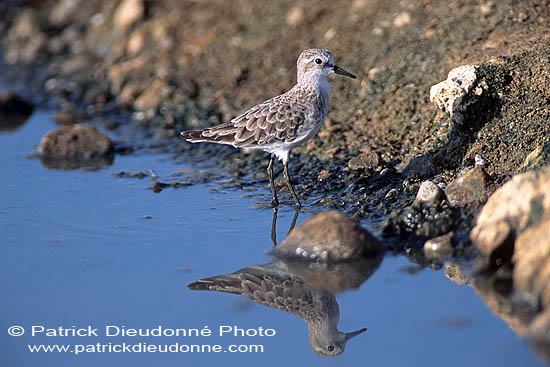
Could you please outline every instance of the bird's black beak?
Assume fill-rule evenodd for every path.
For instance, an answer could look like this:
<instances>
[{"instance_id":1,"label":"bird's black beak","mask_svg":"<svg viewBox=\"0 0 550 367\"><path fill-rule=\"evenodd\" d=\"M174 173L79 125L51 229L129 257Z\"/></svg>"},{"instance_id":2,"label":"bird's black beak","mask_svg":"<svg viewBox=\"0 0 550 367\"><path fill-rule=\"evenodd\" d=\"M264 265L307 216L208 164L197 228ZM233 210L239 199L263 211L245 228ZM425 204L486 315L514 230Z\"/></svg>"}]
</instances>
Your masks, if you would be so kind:
<instances>
[{"instance_id":1,"label":"bird's black beak","mask_svg":"<svg viewBox=\"0 0 550 367\"><path fill-rule=\"evenodd\" d=\"M356 76L345 70L335 65L334 64L333 69L334 73L342 75L347 76L354 79L356 78Z\"/></svg>"},{"instance_id":2,"label":"bird's black beak","mask_svg":"<svg viewBox=\"0 0 550 367\"><path fill-rule=\"evenodd\" d=\"M345 335L345 339L346 341L368 330L366 328L362 328L362 329L352 332L348 333L344 333Z\"/></svg>"}]
</instances>

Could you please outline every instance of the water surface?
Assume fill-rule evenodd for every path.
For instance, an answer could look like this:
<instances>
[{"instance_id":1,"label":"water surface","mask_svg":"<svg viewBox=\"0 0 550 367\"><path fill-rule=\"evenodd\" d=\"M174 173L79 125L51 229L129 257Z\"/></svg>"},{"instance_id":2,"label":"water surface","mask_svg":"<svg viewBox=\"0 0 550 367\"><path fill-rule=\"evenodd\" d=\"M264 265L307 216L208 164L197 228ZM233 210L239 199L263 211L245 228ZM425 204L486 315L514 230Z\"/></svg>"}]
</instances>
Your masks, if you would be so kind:
<instances>
[{"instance_id":1,"label":"water surface","mask_svg":"<svg viewBox=\"0 0 550 367\"><path fill-rule=\"evenodd\" d=\"M259 200L269 201L269 190L265 187L256 188L263 197L242 197L249 192L217 189L220 185L214 181L155 193L150 188L152 178L120 178L112 175L121 172L153 172L165 180L178 171L195 172L203 167L173 161L167 154L143 151L138 154L115 157L113 165L97 170L50 170L43 167L40 160L28 158L44 134L55 127L48 112L34 113L25 125L14 131L0 134L3 173L0 177L0 237L1 346L0 363L4 366L46 366L147 365L230 364L274 366L285 365L384 365L463 366L467 365L542 366L525 341L520 340L506 324L492 313L470 287L457 285L446 278L442 272L425 269L412 274L403 270L411 264L402 256L387 256L378 269L358 290L336 295L341 313L339 329L346 331L367 327L369 331L349 341L344 354L333 359L316 356L309 347L306 324L296 316L256 304L236 295L188 290L187 285L198 279L268 262L272 209L256 209ZM173 344L263 345L263 353L81 353L30 353L27 344L117 344L124 343ZM29 336L32 325L42 325L47 328L95 327L101 331L107 325L131 328L209 328L214 334L208 337L89 337ZM244 329L273 328L277 335L269 337L233 337L216 335L220 325L234 326ZM292 207L284 207L279 212L278 239L283 240L294 213ZM20 325L28 331L22 336L11 337L5 332L11 325ZM305 210L298 218L298 224L313 215ZM208 169L214 178L218 175L211 161Z\"/></svg>"}]
</instances>

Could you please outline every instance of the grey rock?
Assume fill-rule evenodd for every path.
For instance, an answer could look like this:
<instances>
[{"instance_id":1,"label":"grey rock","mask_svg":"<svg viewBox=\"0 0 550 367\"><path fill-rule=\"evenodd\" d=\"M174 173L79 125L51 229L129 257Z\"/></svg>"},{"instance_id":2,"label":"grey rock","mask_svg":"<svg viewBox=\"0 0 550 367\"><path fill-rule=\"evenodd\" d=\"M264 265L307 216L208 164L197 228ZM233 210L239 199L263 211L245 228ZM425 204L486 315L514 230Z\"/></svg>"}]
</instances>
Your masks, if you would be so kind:
<instances>
[{"instance_id":1,"label":"grey rock","mask_svg":"<svg viewBox=\"0 0 550 367\"><path fill-rule=\"evenodd\" d=\"M439 205L445 197L444 191L437 185L431 181L427 180L427 181L422 182L416 196L415 202L424 202L431 205Z\"/></svg>"},{"instance_id":2,"label":"grey rock","mask_svg":"<svg viewBox=\"0 0 550 367\"><path fill-rule=\"evenodd\" d=\"M23 124L32 113L34 108L33 104L23 99L17 94L7 91L0 91L0 131L11 131L16 129Z\"/></svg>"}]
</instances>

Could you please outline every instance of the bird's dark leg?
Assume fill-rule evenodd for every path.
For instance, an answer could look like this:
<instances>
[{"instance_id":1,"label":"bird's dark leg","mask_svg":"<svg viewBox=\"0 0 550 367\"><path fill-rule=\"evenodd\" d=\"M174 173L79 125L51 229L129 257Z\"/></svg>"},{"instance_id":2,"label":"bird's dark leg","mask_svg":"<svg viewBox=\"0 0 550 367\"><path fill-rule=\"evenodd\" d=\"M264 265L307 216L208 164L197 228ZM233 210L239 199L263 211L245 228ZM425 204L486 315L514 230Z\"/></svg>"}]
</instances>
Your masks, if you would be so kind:
<instances>
[{"instance_id":1,"label":"bird's dark leg","mask_svg":"<svg viewBox=\"0 0 550 367\"><path fill-rule=\"evenodd\" d=\"M286 162L283 163L284 167L284 175L287 186L289 189L292 195L295 202L297 208L300 209L301 207L300 201L299 201L297 196L291 183L289 174L288 173L288 163Z\"/></svg>"},{"instance_id":2,"label":"bird's dark leg","mask_svg":"<svg viewBox=\"0 0 550 367\"><path fill-rule=\"evenodd\" d=\"M276 232L277 214L278 210L276 206L272 209L274 210L273 215L272 222L271 235L271 239L274 247L278 246L277 245Z\"/></svg>"},{"instance_id":3,"label":"bird's dark leg","mask_svg":"<svg viewBox=\"0 0 550 367\"><path fill-rule=\"evenodd\" d=\"M291 233L295 226L300 210L300 208L298 207L296 207L295 213L288 231L287 234L287 236Z\"/></svg>"},{"instance_id":4,"label":"bird's dark leg","mask_svg":"<svg viewBox=\"0 0 550 367\"><path fill-rule=\"evenodd\" d=\"M267 169L268 176L270 181L270 187L272 194L273 198L271 204L275 207L279 205L279 202L277 196L276 189L274 181L273 162L273 155L270 155L270 158L269 163Z\"/></svg>"}]
</instances>

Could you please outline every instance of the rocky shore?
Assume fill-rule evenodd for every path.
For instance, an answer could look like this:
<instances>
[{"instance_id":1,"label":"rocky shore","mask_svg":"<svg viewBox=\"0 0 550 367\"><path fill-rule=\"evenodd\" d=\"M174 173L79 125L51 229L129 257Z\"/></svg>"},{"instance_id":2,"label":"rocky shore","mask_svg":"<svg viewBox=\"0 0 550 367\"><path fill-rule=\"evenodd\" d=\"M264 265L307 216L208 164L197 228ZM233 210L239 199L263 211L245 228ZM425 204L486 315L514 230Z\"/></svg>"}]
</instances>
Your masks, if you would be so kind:
<instances>
[{"instance_id":1,"label":"rocky shore","mask_svg":"<svg viewBox=\"0 0 550 367\"><path fill-rule=\"evenodd\" d=\"M249 154L218 147L193 147L178 140L178 130L209 126L233 118L248 107L289 88L295 81L295 61L301 50L315 46L332 50L338 64L359 76L356 82L334 80L329 114L323 130L305 146L295 149L291 169L300 193L323 198L305 205L342 210L352 217L378 223L388 247L396 251L406 250L416 262L438 266L448 257L476 262L466 277L505 278L529 309L524 335L532 336L538 344L550 345L550 117L550 1L392 1L374 0L293 2L218 1L72 0L12 0L0 3L1 56L4 62L2 78L7 85L18 85L23 98L38 106L53 103L59 111L55 118L62 125L75 125L47 134L40 146L42 157L58 159L64 150L70 159L117 154L112 141L89 124L107 130L110 138L123 141L132 149L128 131L143 131L152 144L168 144L173 151L228 158L219 161L235 178L236 184L251 178L265 181L266 158L259 154ZM82 142L87 150L79 153L76 141Z\"/></svg>"}]
</instances>

